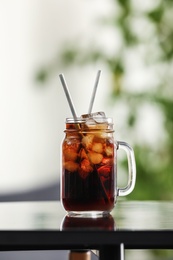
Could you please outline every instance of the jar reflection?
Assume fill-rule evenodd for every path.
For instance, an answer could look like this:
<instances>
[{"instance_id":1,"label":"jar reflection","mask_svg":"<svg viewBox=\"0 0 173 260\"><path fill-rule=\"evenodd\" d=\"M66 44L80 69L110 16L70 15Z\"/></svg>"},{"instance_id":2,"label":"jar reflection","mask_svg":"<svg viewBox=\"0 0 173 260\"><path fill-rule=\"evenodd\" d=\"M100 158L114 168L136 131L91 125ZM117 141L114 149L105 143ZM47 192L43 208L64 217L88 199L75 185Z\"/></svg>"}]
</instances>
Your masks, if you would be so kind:
<instances>
[{"instance_id":1,"label":"jar reflection","mask_svg":"<svg viewBox=\"0 0 173 260\"><path fill-rule=\"evenodd\" d=\"M101 217L94 218L76 217L72 217L68 215L65 216L61 224L61 230L71 230L75 229L86 230L96 230L94 229L101 230L115 230L116 227L114 219L111 214L108 214L108 215Z\"/></svg>"}]
</instances>

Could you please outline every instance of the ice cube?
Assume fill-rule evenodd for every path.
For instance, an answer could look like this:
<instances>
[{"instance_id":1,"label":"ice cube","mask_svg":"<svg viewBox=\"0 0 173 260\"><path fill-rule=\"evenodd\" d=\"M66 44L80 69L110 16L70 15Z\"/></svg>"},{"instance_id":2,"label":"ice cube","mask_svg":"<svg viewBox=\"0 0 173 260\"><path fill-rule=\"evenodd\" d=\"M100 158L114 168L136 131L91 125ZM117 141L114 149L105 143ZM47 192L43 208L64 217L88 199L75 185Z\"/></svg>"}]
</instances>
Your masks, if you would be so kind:
<instances>
[{"instance_id":1,"label":"ice cube","mask_svg":"<svg viewBox=\"0 0 173 260\"><path fill-rule=\"evenodd\" d=\"M105 113L103 112L94 112L96 113L86 114L81 115L82 118L86 119L86 123L89 124L94 123L92 122L99 123L103 123L107 122Z\"/></svg>"},{"instance_id":2,"label":"ice cube","mask_svg":"<svg viewBox=\"0 0 173 260\"><path fill-rule=\"evenodd\" d=\"M108 157L112 157L114 152L114 150L113 145L111 146L106 146L105 148L105 152Z\"/></svg>"},{"instance_id":3,"label":"ice cube","mask_svg":"<svg viewBox=\"0 0 173 260\"><path fill-rule=\"evenodd\" d=\"M79 171L80 176L85 179L89 174L90 173L93 171L93 168L90 163L88 159L83 159L85 160L82 160Z\"/></svg>"},{"instance_id":4,"label":"ice cube","mask_svg":"<svg viewBox=\"0 0 173 260\"><path fill-rule=\"evenodd\" d=\"M113 158L111 158L103 157L102 162L102 164L107 165L113 165L113 161L114 163Z\"/></svg>"},{"instance_id":5,"label":"ice cube","mask_svg":"<svg viewBox=\"0 0 173 260\"><path fill-rule=\"evenodd\" d=\"M110 175L112 170L112 166L106 165L107 166L102 166L98 168L98 171L99 175L105 177L103 178L108 178Z\"/></svg>"},{"instance_id":6,"label":"ice cube","mask_svg":"<svg viewBox=\"0 0 173 260\"><path fill-rule=\"evenodd\" d=\"M91 163L96 164L102 163L101 162L103 158L103 155L99 153L93 152L92 151L88 153L88 156L91 162Z\"/></svg>"},{"instance_id":7,"label":"ice cube","mask_svg":"<svg viewBox=\"0 0 173 260\"><path fill-rule=\"evenodd\" d=\"M72 172L73 172L77 171L79 166L78 163L72 161L68 161L64 163L64 167L67 171Z\"/></svg>"},{"instance_id":8,"label":"ice cube","mask_svg":"<svg viewBox=\"0 0 173 260\"><path fill-rule=\"evenodd\" d=\"M90 130L94 129L98 129L102 130L107 129L108 125L108 121L106 117L104 112L95 112L97 113L85 114L81 116L85 121L85 124L82 125L83 129L90 129Z\"/></svg>"},{"instance_id":9,"label":"ice cube","mask_svg":"<svg viewBox=\"0 0 173 260\"><path fill-rule=\"evenodd\" d=\"M89 134L85 136L82 138L82 144L85 148L86 146L86 149L91 149L94 136L93 134Z\"/></svg>"},{"instance_id":10,"label":"ice cube","mask_svg":"<svg viewBox=\"0 0 173 260\"><path fill-rule=\"evenodd\" d=\"M102 143L100 143L94 142L92 146L92 151L99 153L102 153L103 151L103 147Z\"/></svg>"},{"instance_id":11,"label":"ice cube","mask_svg":"<svg viewBox=\"0 0 173 260\"><path fill-rule=\"evenodd\" d=\"M92 118L87 118L85 122L85 126L89 127L94 125L94 126L98 123Z\"/></svg>"},{"instance_id":12,"label":"ice cube","mask_svg":"<svg viewBox=\"0 0 173 260\"><path fill-rule=\"evenodd\" d=\"M80 153L79 151L79 156L81 160L85 159L89 159L88 158L87 154L84 148L81 148Z\"/></svg>"},{"instance_id":13,"label":"ice cube","mask_svg":"<svg viewBox=\"0 0 173 260\"><path fill-rule=\"evenodd\" d=\"M75 161L77 159L78 153L72 148L68 148L64 149L63 155L64 154L65 161Z\"/></svg>"}]
</instances>

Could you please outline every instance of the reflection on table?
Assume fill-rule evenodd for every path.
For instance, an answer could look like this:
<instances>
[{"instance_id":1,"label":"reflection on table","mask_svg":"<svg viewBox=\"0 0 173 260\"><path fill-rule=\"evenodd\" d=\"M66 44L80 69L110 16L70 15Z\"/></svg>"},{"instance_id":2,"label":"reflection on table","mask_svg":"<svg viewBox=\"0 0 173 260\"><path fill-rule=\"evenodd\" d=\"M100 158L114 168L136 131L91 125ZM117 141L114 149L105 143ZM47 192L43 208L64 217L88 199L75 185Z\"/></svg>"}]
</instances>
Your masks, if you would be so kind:
<instances>
[{"instance_id":1,"label":"reflection on table","mask_svg":"<svg viewBox=\"0 0 173 260\"><path fill-rule=\"evenodd\" d=\"M64 218L61 224L61 229L62 231L69 230L94 230L115 230L115 221L111 214L108 214L108 215L101 217L96 218L82 217L71 217L67 215Z\"/></svg>"}]
</instances>

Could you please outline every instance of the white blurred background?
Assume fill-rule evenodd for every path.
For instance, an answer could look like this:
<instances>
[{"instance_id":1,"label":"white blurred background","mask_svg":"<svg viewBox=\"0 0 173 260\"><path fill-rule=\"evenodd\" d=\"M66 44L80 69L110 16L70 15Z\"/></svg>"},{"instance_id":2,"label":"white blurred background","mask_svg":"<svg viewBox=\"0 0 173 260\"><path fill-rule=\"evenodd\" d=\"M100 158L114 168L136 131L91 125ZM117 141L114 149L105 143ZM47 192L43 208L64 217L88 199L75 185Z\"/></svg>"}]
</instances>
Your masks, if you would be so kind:
<instances>
[{"instance_id":1,"label":"white blurred background","mask_svg":"<svg viewBox=\"0 0 173 260\"><path fill-rule=\"evenodd\" d=\"M79 69L74 68L67 71L60 71L44 84L41 88L35 80L35 74L42 66L48 64L54 57L58 51L58 47L62 48L63 42L77 39L84 35L88 41L92 35L96 33L96 27L94 21L98 15L112 9L108 1L54 0L1 0L0 3L0 194L18 191L24 191L56 182L59 178L60 145L63 137L64 124L65 118L71 115L58 75L60 73L64 73L78 114L86 113L88 108L90 98L96 74L98 69L102 69L102 73L96 100L95 99L94 110L104 110L106 103L105 98L107 94L107 73L106 69L98 67L87 67Z\"/></svg>"}]
</instances>

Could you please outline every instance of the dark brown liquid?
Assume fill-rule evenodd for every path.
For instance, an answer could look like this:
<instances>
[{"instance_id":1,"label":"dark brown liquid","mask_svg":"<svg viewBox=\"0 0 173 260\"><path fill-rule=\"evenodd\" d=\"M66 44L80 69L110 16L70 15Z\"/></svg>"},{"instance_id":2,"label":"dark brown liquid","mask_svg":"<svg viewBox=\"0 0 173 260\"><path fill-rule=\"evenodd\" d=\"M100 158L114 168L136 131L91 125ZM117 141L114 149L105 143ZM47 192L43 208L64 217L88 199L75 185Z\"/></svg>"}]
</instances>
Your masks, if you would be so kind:
<instances>
[{"instance_id":1,"label":"dark brown liquid","mask_svg":"<svg viewBox=\"0 0 173 260\"><path fill-rule=\"evenodd\" d=\"M102 136L102 130L99 134L87 134L83 136L71 136L64 141L63 146L63 157L62 180L62 200L64 207L67 211L111 211L114 206L115 181L114 164L114 144L112 138L108 138L106 135Z\"/></svg>"}]
</instances>

